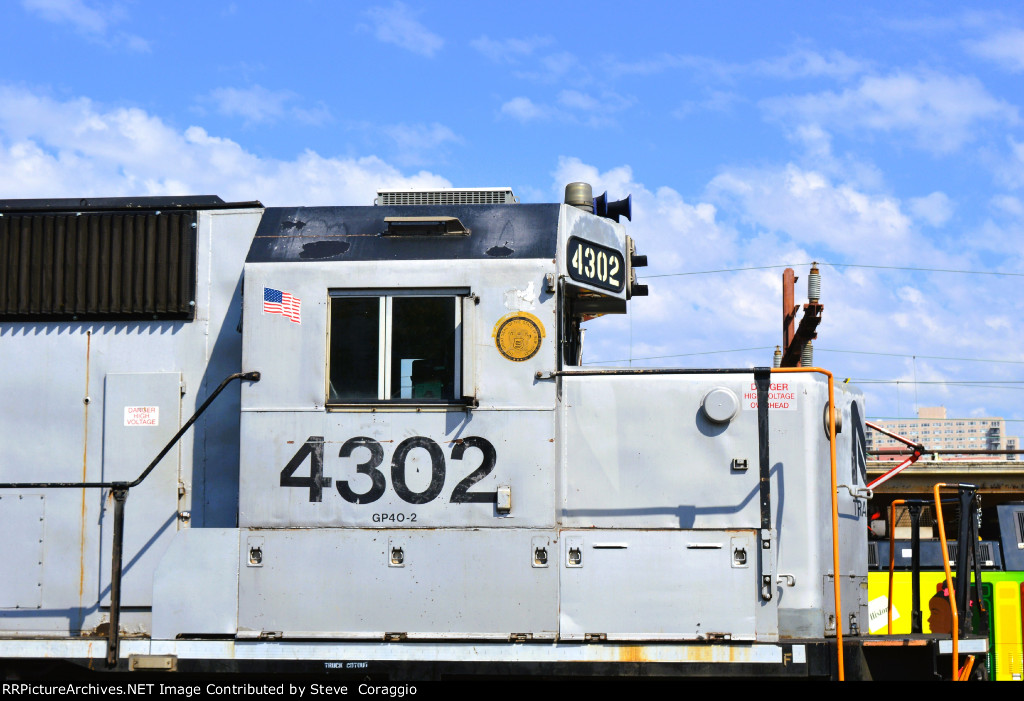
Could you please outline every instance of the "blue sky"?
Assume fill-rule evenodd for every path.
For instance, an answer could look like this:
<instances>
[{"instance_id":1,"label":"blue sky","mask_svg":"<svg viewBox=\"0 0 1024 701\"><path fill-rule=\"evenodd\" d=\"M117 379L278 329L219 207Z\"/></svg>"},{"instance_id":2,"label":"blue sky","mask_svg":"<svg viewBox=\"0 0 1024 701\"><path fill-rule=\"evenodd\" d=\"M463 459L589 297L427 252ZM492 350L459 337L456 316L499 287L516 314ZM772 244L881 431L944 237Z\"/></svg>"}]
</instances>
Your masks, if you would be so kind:
<instances>
[{"instance_id":1,"label":"blue sky","mask_svg":"<svg viewBox=\"0 0 1024 701\"><path fill-rule=\"evenodd\" d=\"M767 365L781 334L780 269L734 270L795 263L803 299L808 262L822 261L824 315L815 362L862 383L871 417L911 416L915 405L945 405L950 416L1006 416L1011 433L1024 434L1024 112L1024 8L1018 3L850 3L799 2L487 3L190 2L146 3L129 0L25 0L4 4L5 44L0 60L0 190L6 198L201 193L274 205L370 203L378 186L510 186L526 202L559 201L565 183L582 178L616 199L632 193L635 217L629 229L649 258L651 297L637 299L628 318L605 317L588 323L586 359L700 367ZM861 266L969 270L975 274L905 270Z\"/></svg>"}]
</instances>

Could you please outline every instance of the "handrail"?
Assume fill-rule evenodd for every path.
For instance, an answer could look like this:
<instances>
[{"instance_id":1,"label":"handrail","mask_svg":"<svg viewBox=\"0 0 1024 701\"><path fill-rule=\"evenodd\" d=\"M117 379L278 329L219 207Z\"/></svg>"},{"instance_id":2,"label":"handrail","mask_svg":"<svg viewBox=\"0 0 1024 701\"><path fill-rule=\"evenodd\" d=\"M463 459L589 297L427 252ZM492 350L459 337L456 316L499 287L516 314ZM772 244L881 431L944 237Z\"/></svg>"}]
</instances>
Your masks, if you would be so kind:
<instances>
[{"instance_id":1,"label":"handrail","mask_svg":"<svg viewBox=\"0 0 1024 701\"><path fill-rule=\"evenodd\" d=\"M889 533L889 555L890 559L889 568L888 588L887 623L887 634L892 635L892 622L894 586L895 554L895 526L896 520L895 513L897 505L905 504L907 500L901 499L897 499L892 502L890 506Z\"/></svg>"},{"instance_id":2,"label":"handrail","mask_svg":"<svg viewBox=\"0 0 1024 701\"><path fill-rule=\"evenodd\" d=\"M111 554L110 617L108 634L106 663L108 667L116 667L119 650L119 627L123 540L124 508L129 489L140 484L226 387L237 378L258 383L262 375L257 371L235 373L225 378L136 479L131 482L118 481L106 482L85 482L75 483L51 482L0 483L0 489L81 488L110 488L114 502L114 518Z\"/></svg>"},{"instance_id":3,"label":"handrail","mask_svg":"<svg viewBox=\"0 0 1024 701\"><path fill-rule=\"evenodd\" d=\"M830 482L832 517L834 600L835 598L838 676L839 681L845 681L843 647L840 561L839 554L839 524L837 490L836 443L836 426L834 384L834 378L831 372L822 368L813 367L773 368L772 373L815 372L826 375L828 379L829 411L830 475Z\"/></svg>"},{"instance_id":4,"label":"handrail","mask_svg":"<svg viewBox=\"0 0 1024 701\"><path fill-rule=\"evenodd\" d=\"M940 495L941 488L951 485L942 482L934 484L933 493L935 501L936 517L940 539L946 583L951 614L952 642L952 680L959 680L960 669L958 652L959 636L958 610L953 591L953 586L948 553ZM961 514L959 518L964 518L965 514Z\"/></svg>"}]
</instances>

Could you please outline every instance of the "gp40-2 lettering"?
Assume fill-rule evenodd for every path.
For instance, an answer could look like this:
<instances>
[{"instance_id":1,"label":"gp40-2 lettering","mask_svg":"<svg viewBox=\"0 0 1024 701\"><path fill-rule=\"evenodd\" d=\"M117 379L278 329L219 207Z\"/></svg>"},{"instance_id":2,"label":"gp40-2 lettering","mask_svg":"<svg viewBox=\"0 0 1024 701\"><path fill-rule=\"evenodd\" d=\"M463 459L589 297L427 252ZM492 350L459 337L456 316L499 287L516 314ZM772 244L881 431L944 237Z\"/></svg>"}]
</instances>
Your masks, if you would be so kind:
<instances>
[{"instance_id":1,"label":"gp40-2 lettering","mask_svg":"<svg viewBox=\"0 0 1024 701\"><path fill-rule=\"evenodd\" d=\"M444 488L447 468L444 454L440 446L429 437L415 436L404 440L396 447L391 463L391 483L396 494L404 501L411 504L426 504L437 498ZM310 436L280 472L280 487L308 488L309 502L321 502L323 488L332 486L332 478L323 475L324 436ZM358 450L365 450L369 458L356 466L357 473L370 476L371 486L365 492L355 492L346 480L338 480L333 484L341 497L352 504L371 504L382 497L387 487L386 475L379 469L384 460L384 449L376 439L361 436L348 439L340 446L339 457L349 458ZM461 439L452 445L450 459L462 461L467 450L473 447L482 455L480 465L457 484L450 496L449 503L497 503L497 492L472 492L470 488L493 471L496 463L496 452L492 444L484 438L472 436ZM406 482L406 462L410 453L417 449L425 450L429 457L431 466L431 481L421 492L413 491ZM295 474L308 458L310 463L309 476L299 476Z\"/></svg>"}]
</instances>

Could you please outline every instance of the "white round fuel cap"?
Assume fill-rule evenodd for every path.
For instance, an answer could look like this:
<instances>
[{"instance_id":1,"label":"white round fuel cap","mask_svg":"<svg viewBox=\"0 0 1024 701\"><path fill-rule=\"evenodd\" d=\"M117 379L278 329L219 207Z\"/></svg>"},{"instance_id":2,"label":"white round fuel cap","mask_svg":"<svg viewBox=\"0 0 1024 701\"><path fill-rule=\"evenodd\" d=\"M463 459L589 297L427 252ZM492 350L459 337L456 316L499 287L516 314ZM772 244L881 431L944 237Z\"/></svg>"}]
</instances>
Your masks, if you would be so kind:
<instances>
[{"instance_id":1,"label":"white round fuel cap","mask_svg":"<svg viewBox=\"0 0 1024 701\"><path fill-rule=\"evenodd\" d=\"M702 407L708 419L716 423L725 423L732 419L736 414L739 408L739 401L735 393L727 388L720 387L712 390L703 398Z\"/></svg>"}]
</instances>

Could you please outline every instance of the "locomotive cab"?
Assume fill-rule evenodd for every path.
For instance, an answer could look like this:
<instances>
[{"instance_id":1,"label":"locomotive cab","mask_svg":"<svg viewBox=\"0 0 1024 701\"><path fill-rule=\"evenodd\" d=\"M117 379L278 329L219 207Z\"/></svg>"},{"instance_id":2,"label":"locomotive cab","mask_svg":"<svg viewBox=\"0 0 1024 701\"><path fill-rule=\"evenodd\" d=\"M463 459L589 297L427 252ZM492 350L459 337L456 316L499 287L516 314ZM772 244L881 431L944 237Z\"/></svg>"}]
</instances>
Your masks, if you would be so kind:
<instances>
[{"instance_id":1,"label":"locomotive cab","mask_svg":"<svg viewBox=\"0 0 1024 701\"><path fill-rule=\"evenodd\" d=\"M581 320L624 310L637 285L631 266L640 261L621 223L588 210L585 204L415 204L266 210L244 265L243 368L259 368L262 380L242 386L238 542L232 555L238 619L225 627L201 614L155 629L157 637L217 633L248 637L382 639L683 641L824 638L837 632L831 597L831 543L827 529L829 442L822 416L829 399L825 377L789 374L767 384L768 429L759 424L754 371L637 370L581 366ZM837 399L838 416L854 429L839 435L838 458L850 490L841 498L843 554L851 569L843 576L844 632L856 634L866 613L863 511L864 455L855 449L862 410L858 393L844 391ZM771 463L759 464L759 444L771 441ZM197 592L215 585L192 573ZM220 537L192 532L189 539Z\"/></svg>"},{"instance_id":2,"label":"locomotive cab","mask_svg":"<svg viewBox=\"0 0 1024 701\"><path fill-rule=\"evenodd\" d=\"M624 232L620 225L566 205L488 204L416 205L270 210L263 217L244 268L243 367L261 367L262 380L242 390L240 459L238 633L378 638L387 631L413 638L509 639L510 634L552 639L558 636L558 384L543 377L560 366L562 327L561 291L572 246L586 240L593 262L583 268L610 289L590 290L591 299L625 300ZM299 571L317 572L306 585L338 603L327 608L283 605ZM296 312L290 315L265 301L280 294ZM251 562L252 543L259 543L260 563Z\"/></svg>"}]
</instances>

